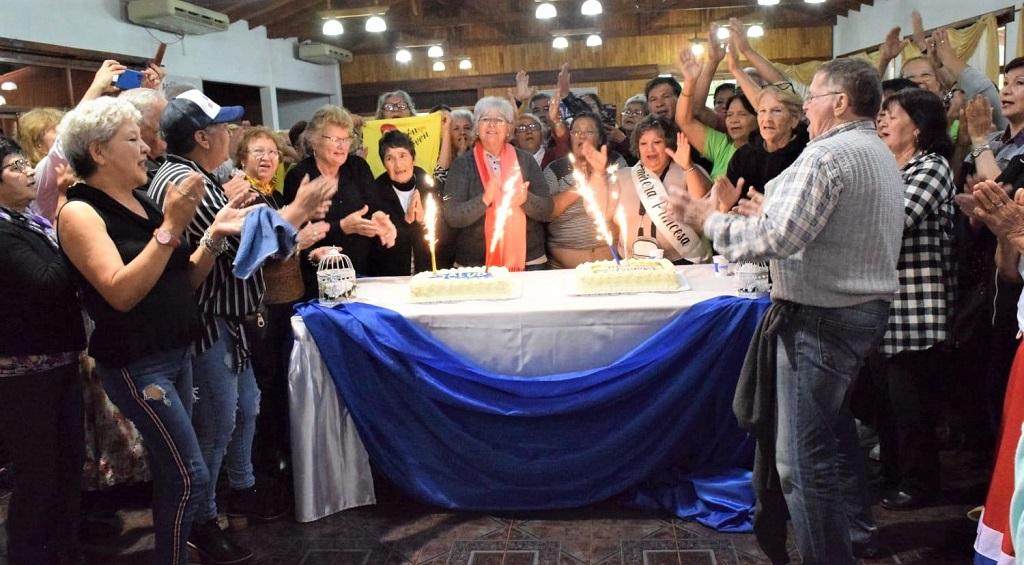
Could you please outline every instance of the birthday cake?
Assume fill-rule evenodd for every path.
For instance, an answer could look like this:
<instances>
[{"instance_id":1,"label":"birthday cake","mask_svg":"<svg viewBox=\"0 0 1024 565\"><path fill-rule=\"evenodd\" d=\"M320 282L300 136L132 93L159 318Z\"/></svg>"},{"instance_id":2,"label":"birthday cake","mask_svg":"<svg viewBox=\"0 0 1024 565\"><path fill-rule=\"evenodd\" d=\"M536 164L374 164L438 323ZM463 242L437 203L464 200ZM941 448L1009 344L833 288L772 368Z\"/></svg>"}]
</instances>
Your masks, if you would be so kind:
<instances>
[{"instance_id":1,"label":"birthday cake","mask_svg":"<svg viewBox=\"0 0 1024 565\"><path fill-rule=\"evenodd\" d=\"M647 292L663 292L680 290L680 284L673 264L666 259L626 259L618 263L614 261L600 261L583 263L575 268L576 294L613 294Z\"/></svg>"},{"instance_id":2,"label":"birthday cake","mask_svg":"<svg viewBox=\"0 0 1024 565\"><path fill-rule=\"evenodd\" d=\"M421 272L411 277L409 289L412 300L418 302L505 299L516 297L516 288L513 284L508 270L504 267L461 267L452 269L443 269L433 272Z\"/></svg>"}]
</instances>

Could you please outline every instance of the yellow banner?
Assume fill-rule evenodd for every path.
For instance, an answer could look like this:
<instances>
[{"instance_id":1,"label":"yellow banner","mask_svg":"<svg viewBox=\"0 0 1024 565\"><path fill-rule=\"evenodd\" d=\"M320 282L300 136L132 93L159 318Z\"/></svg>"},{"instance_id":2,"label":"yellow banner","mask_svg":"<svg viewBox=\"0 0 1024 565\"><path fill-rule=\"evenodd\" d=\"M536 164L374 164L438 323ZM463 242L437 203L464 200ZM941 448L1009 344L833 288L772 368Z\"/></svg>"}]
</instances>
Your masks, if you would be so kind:
<instances>
[{"instance_id":1,"label":"yellow banner","mask_svg":"<svg viewBox=\"0 0 1024 565\"><path fill-rule=\"evenodd\" d=\"M415 164L424 170L429 174L433 174L441 144L441 129L442 115L439 111L427 115L404 118L383 119L367 121L363 127L363 144L367 148L366 159L375 177L381 175L385 170L378 151L379 141L385 132L396 129L405 133L411 138L416 149Z\"/></svg>"}]
</instances>

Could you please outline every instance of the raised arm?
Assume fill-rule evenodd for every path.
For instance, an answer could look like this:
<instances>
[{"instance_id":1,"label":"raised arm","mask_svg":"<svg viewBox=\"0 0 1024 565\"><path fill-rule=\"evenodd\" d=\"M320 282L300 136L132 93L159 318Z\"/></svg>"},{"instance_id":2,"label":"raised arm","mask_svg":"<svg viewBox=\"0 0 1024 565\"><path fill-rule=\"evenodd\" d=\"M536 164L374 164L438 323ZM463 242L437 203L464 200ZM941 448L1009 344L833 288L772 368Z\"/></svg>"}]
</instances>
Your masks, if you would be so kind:
<instances>
[{"instance_id":1,"label":"raised arm","mask_svg":"<svg viewBox=\"0 0 1024 565\"><path fill-rule=\"evenodd\" d=\"M699 121L714 128L718 121L718 115L711 109L706 107L706 101L709 94L710 88L721 62L726 56L725 50L715 37L716 28L712 25L708 34L708 48L706 52L706 57L692 95L692 102L694 114Z\"/></svg>"},{"instance_id":2,"label":"raised arm","mask_svg":"<svg viewBox=\"0 0 1024 565\"><path fill-rule=\"evenodd\" d=\"M789 79L771 63L771 61L761 55L751 47L747 40L743 24L737 18L731 18L729 23L730 29L730 39L735 42L741 54L745 57L764 79L770 83L788 81Z\"/></svg>"},{"instance_id":3,"label":"raised arm","mask_svg":"<svg viewBox=\"0 0 1024 565\"><path fill-rule=\"evenodd\" d=\"M890 29L879 48L879 59L878 70L881 77L885 78L889 66L894 59L899 56L903 48L904 44L900 36L902 29L898 26Z\"/></svg>"},{"instance_id":4,"label":"raised arm","mask_svg":"<svg viewBox=\"0 0 1024 565\"><path fill-rule=\"evenodd\" d=\"M693 110L692 97L696 87L696 83L701 73L701 66L695 59L693 54L688 45L684 45L679 52L680 69L684 80L681 93L677 101L675 120L678 127L685 135L692 146L697 148L701 154L705 154L706 148L705 125L695 119Z\"/></svg>"}]
</instances>

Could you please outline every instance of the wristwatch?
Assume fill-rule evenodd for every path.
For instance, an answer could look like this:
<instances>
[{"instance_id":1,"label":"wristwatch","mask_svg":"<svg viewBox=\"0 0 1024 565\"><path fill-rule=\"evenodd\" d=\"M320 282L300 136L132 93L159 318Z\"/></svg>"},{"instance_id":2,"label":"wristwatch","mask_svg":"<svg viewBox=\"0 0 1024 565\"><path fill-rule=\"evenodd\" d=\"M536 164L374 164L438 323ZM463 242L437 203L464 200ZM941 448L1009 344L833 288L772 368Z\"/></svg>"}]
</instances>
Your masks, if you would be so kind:
<instances>
[{"instance_id":1,"label":"wristwatch","mask_svg":"<svg viewBox=\"0 0 1024 565\"><path fill-rule=\"evenodd\" d=\"M170 232L162 228L158 228L153 231L153 236L156 240L158 244L168 246L175 249L179 247L181 243L180 237L175 236Z\"/></svg>"}]
</instances>

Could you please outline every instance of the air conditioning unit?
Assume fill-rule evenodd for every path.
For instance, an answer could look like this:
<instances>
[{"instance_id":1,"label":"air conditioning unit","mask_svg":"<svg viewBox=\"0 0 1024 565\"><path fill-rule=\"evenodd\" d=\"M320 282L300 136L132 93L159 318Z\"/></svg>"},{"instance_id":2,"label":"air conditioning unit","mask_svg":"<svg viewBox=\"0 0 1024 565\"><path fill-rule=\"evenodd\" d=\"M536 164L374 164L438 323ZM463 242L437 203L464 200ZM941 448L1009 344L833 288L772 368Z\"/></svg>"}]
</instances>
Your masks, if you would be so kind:
<instances>
[{"instance_id":1,"label":"air conditioning unit","mask_svg":"<svg viewBox=\"0 0 1024 565\"><path fill-rule=\"evenodd\" d=\"M345 49L332 45L320 43L308 43L299 45L298 59L317 64L336 64L339 62L347 63L352 61L353 57L351 52Z\"/></svg>"},{"instance_id":2,"label":"air conditioning unit","mask_svg":"<svg viewBox=\"0 0 1024 565\"><path fill-rule=\"evenodd\" d=\"M131 0L127 7L128 18L131 22L141 26L154 28L183 35L197 35L218 32L227 30L230 23L227 15L204 8L179 0Z\"/></svg>"}]
</instances>

